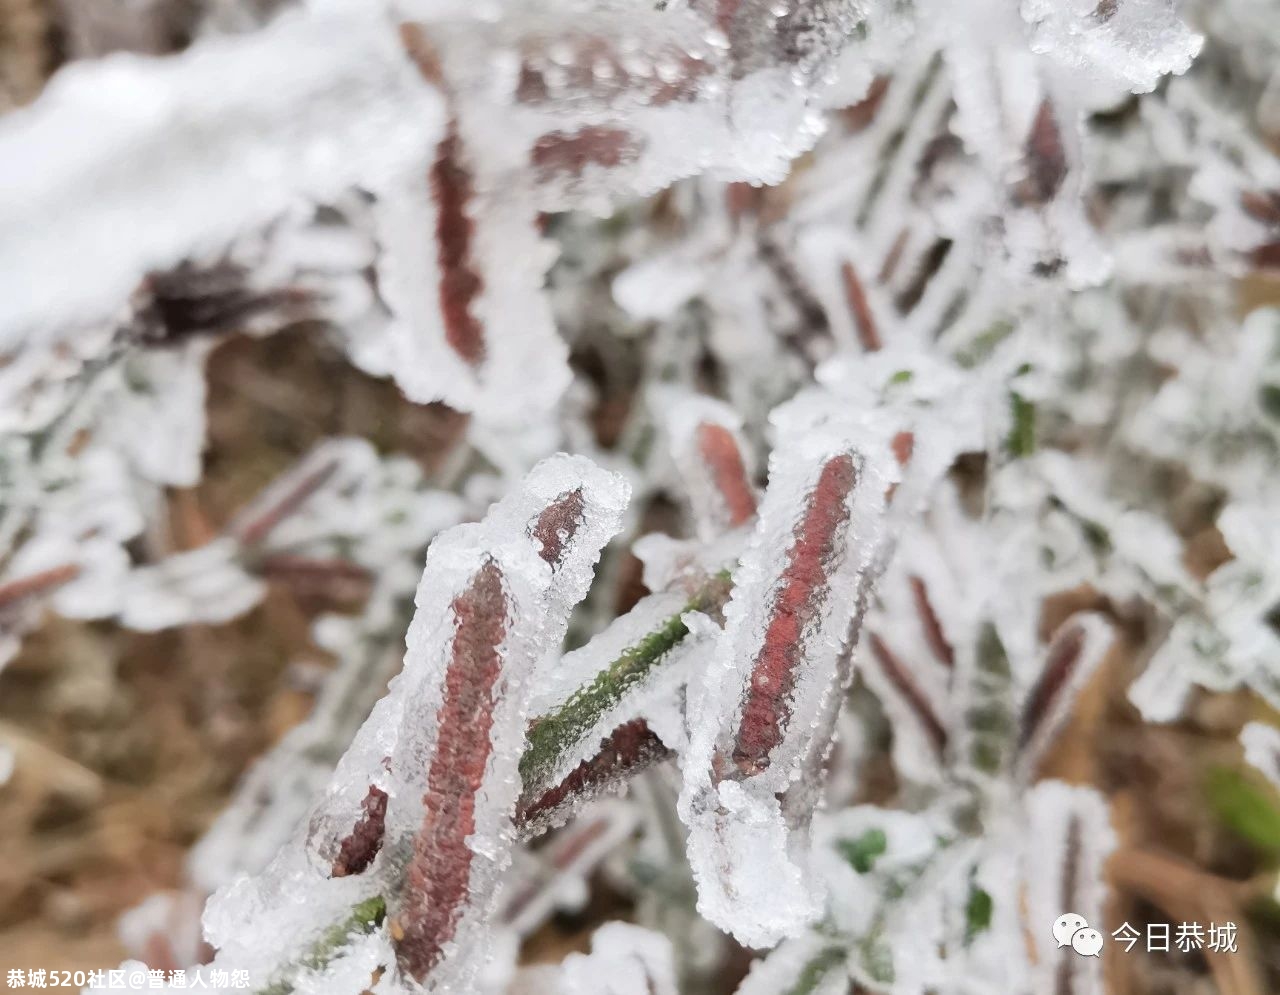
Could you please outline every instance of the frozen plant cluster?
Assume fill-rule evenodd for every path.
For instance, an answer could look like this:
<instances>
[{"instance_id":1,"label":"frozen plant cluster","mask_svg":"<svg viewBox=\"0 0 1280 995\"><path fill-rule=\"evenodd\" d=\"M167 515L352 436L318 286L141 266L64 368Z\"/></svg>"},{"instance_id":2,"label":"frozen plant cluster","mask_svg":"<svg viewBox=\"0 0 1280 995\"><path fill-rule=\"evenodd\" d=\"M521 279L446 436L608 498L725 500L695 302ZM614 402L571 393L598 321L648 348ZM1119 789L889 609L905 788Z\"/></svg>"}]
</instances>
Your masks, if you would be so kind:
<instances>
[{"instance_id":1,"label":"frozen plant cluster","mask_svg":"<svg viewBox=\"0 0 1280 995\"><path fill-rule=\"evenodd\" d=\"M735 949L753 952L742 995L1101 992L1101 965L1054 945L1047 926L1065 908L1103 922L1106 860L1116 841L1105 795L1040 771L1121 625L1142 621L1144 671L1128 692L1148 722L1177 720L1198 689L1248 688L1280 708L1280 313L1238 306L1238 286L1280 269L1280 33L1259 0L675 0L653 4L582 0L221 0L205 3L191 48L157 60L122 53L68 64L33 105L0 118L0 652L8 660L45 610L145 630L229 620L254 608L270 583L343 585L360 607L315 619L315 640L334 656L311 715L260 759L191 857L187 892L157 896L125 918L129 942L187 965L249 971L258 993L668 993L705 991ZM205 361L222 339L300 329L421 405L439 401L469 416L456 448L433 471L357 438L329 439L195 548L176 549L163 530L168 490L198 483L205 435ZM557 965L520 966L520 943L603 878L635 908ZM1249 726L1249 758L1275 775L1275 730ZM887 750L893 797L869 804L865 774Z\"/></svg>"}]
</instances>

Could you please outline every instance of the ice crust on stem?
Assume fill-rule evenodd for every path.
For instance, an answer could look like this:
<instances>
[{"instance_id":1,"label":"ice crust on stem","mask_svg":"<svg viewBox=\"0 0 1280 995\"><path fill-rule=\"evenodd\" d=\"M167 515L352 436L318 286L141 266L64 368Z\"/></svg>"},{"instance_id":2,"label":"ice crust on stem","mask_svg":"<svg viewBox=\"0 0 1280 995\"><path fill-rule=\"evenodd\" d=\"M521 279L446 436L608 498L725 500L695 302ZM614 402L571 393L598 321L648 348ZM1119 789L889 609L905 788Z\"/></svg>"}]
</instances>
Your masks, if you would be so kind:
<instances>
[{"instance_id":1,"label":"ice crust on stem","mask_svg":"<svg viewBox=\"0 0 1280 995\"><path fill-rule=\"evenodd\" d=\"M304 943L323 909L332 908L331 922L354 898L380 896L386 903L386 922L355 946L387 945L402 983L425 990L458 990L475 977L487 958L484 937L497 907L500 879L510 860L516 832L512 821L521 784L517 767L525 739L528 682L537 665L560 645L570 607L585 594L598 553L617 528L629 494L623 481L579 457L557 456L544 461L479 523L455 527L432 542L419 590L403 669L354 740L307 826L306 858L287 845L258 879L242 879L217 896L206 921L227 956L272 974L274 942L252 941L237 924L244 919L292 927ZM385 838L374 846L379 821Z\"/></svg>"},{"instance_id":2,"label":"ice crust on stem","mask_svg":"<svg viewBox=\"0 0 1280 995\"><path fill-rule=\"evenodd\" d=\"M887 484L885 473L856 445L857 429L828 421L817 425L806 406L781 412L776 420L779 432L759 521L734 576L734 593L725 611L726 624L709 668L690 691L690 745L679 809L690 830L690 858L699 881L699 911L749 945L766 946L797 932L816 915L819 905L805 863L805 832L792 833L776 798L800 777L828 695L834 694L838 660L860 601L861 580L874 563Z\"/></svg>"}]
</instances>

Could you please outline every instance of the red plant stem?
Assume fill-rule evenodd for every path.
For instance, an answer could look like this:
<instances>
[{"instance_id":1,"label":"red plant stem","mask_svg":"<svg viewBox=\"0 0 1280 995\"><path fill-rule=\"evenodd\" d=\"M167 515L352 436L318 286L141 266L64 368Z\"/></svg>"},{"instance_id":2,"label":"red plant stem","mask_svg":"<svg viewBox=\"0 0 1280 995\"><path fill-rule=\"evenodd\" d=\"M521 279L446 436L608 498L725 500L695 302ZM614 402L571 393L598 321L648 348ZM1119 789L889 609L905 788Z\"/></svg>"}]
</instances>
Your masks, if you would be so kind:
<instances>
[{"instance_id":1,"label":"red plant stem","mask_svg":"<svg viewBox=\"0 0 1280 995\"><path fill-rule=\"evenodd\" d=\"M905 226L896 237L885 257L877 277L879 284L887 284L893 277L901 260L910 232Z\"/></svg>"},{"instance_id":2,"label":"red plant stem","mask_svg":"<svg viewBox=\"0 0 1280 995\"><path fill-rule=\"evenodd\" d=\"M273 504L252 520L237 527L235 536L243 546L259 545L283 521L302 507L308 499L321 489L338 470L339 462L335 459L327 462L302 478L296 485L287 491Z\"/></svg>"},{"instance_id":3,"label":"red plant stem","mask_svg":"<svg viewBox=\"0 0 1280 995\"><path fill-rule=\"evenodd\" d=\"M58 587L75 579L81 573L81 567L76 564L65 564L0 584L0 609L8 607L38 595L50 592Z\"/></svg>"},{"instance_id":4,"label":"red plant stem","mask_svg":"<svg viewBox=\"0 0 1280 995\"><path fill-rule=\"evenodd\" d=\"M749 183L739 181L728 183L725 189L725 200L726 208L732 220L739 222L745 218L758 215L761 207L765 200L763 188L754 186Z\"/></svg>"},{"instance_id":5,"label":"red plant stem","mask_svg":"<svg viewBox=\"0 0 1280 995\"><path fill-rule=\"evenodd\" d=\"M437 720L437 742L429 767L422 826L414 842L404 890L392 930L400 969L421 982L440 962L446 945L453 938L470 894L470 874L474 853L467 844L476 827L476 804L492 747L492 726L503 662L500 651L509 626L503 576L498 564L490 560L477 571L469 585L450 605L457 624Z\"/></svg>"},{"instance_id":6,"label":"red plant stem","mask_svg":"<svg viewBox=\"0 0 1280 995\"><path fill-rule=\"evenodd\" d=\"M887 679L915 715L938 756L942 756L947 746L948 736L946 729L908 670L889 649L876 633L869 633L869 646L872 654Z\"/></svg>"},{"instance_id":7,"label":"red plant stem","mask_svg":"<svg viewBox=\"0 0 1280 995\"><path fill-rule=\"evenodd\" d=\"M882 341L863 285L851 263L847 261L842 265L841 271L847 301L854 318L860 344L866 352L879 351L882 347Z\"/></svg>"},{"instance_id":8,"label":"red plant stem","mask_svg":"<svg viewBox=\"0 0 1280 995\"><path fill-rule=\"evenodd\" d=\"M1081 860L1083 847L1081 820L1075 812L1070 815L1063 851L1063 864L1061 870L1061 900L1063 908L1076 908L1079 897L1079 864ZM1059 959L1054 979L1054 995L1075 995L1075 959L1070 957L1065 950L1058 950Z\"/></svg>"},{"instance_id":9,"label":"red plant stem","mask_svg":"<svg viewBox=\"0 0 1280 995\"><path fill-rule=\"evenodd\" d=\"M267 578L287 581L330 581L366 583L372 580L370 572L360 565L341 558L316 558L286 554L273 554L262 559L258 568L260 574Z\"/></svg>"},{"instance_id":10,"label":"red plant stem","mask_svg":"<svg viewBox=\"0 0 1280 995\"><path fill-rule=\"evenodd\" d=\"M920 617L927 643L937 659L949 668L954 666L954 650L947 639L931 602L926 585L920 577L913 575L909 580L917 613Z\"/></svg>"},{"instance_id":11,"label":"red plant stem","mask_svg":"<svg viewBox=\"0 0 1280 995\"><path fill-rule=\"evenodd\" d=\"M782 740L791 712L789 699L803 662L805 630L821 611L829 592L830 575L840 550L842 534L850 518L849 497L859 479L853 456L841 453L824 464L797 526L771 609L763 643L754 663L733 750L733 759L741 775L750 776L769 767L769 754Z\"/></svg>"},{"instance_id":12,"label":"red plant stem","mask_svg":"<svg viewBox=\"0 0 1280 995\"><path fill-rule=\"evenodd\" d=\"M1025 748L1031 741L1050 713L1074 675L1082 657L1085 640L1085 628L1078 624L1069 622L1069 627L1061 634L1054 638L1049 648L1046 663L1038 679L1028 695L1022 712L1019 735L1019 749Z\"/></svg>"},{"instance_id":13,"label":"red plant stem","mask_svg":"<svg viewBox=\"0 0 1280 995\"><path fill-rule=\"evenodd\" d=\"M696 429L696 445L699 456L710 472L713 483L728 513L728 524L732 527L741 526L755 517L757 507L756 496L747 475L742 455L733 434L726 427L710 422L704 422Z\"/></svg>"},{"instance_id":14,"label":"red plant stem","mask_svg":"<svg viewBox=\"0 0 1280 995\"><path fill-rule=\"evenodd\" d=\"M598 818L581 825L576 824L571 828L567 828L562 836L546 849L555 851L549 856L552 870L558 873L570 867L587 848L606 833L610 825L610 819ZM527 884L510 898L503 915L504 921L510 923L516 920L538 895L547 887L548 882L544 877Z\"/></svg>"}]
</instances>

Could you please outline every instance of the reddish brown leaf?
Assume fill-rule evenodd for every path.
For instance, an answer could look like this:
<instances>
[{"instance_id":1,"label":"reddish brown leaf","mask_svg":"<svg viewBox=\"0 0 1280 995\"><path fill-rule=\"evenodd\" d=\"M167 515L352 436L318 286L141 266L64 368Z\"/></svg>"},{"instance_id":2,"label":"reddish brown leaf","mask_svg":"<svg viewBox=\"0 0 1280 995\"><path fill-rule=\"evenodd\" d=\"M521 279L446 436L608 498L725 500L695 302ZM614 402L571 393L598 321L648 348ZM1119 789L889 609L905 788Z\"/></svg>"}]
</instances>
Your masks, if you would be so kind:
<instances>
[{"instance_id":1,"label":"reddish brown leaf","mask_svg":"<svg viewBox=\"0 0 1280 995\"><path fill-rule=\"evenodd\" d=\"M399 30L402 45L426 81L436 86L444 86L443 72L438 53L421 25L409 22L401 24Z\"/></svg>"},{"instance_id":2,"label":"reddish brown leaf","mask_svg":"<svg viewBox=\"0 0 1280 995\"><path fill-rule=\"evenodd\" d=\"M577 823L565 829L564 833L552 843L554 850L550 855L552 867L558 871L568 869L586 849L602 837L609 830L610 820L606 818L598 818L581 825ZM510 923L517 919L529 905L547 886L547 880L543 878L528 883L513 895L507 903L503 916L504 921Z\"/></svg>"},{"instance_id":3,"label":"reddish brown leaf","mask_svg":"<svg viewBox=\"0 0 1280 995\"><path fill-rule=\"evenodd\" d=\"M446 944L452 939L468 899L473 853L467 841L475 829L475 807L492 747L491 732L502 665L500 649L507 633L507 606L501 569L491 560L477 571L468 587L450 605L456 621L451 658L446 672L443 699L437 714L437 739L428 774L423 823L414 843L404 891L393 925L398 962L402 970L421 982L439 962Z\"/></svg>"},{"instance_id":4,"label":"reddish brown leaf","mask_svg":"<svg viewBox=\"0 0 1280 995\"><path fill-rule=\"evenodd\" d=\"M268 507L251 520L235 526L234 533L242 545L251 546L261 543L280 523L300 509L311 496L321 489L338 470L339 462L335 459L327 462L306 475L284 493Z\"/></svg>"},{"instance_id":5,"label":"reddish brown leaf","mask_svg":"<svg viewBox=\"0 0 1280 995\"><path fill-rule=\"evenodd\" d=\"M538 543L540 557L555 569L560 565L566 545L571 542L584 520L584 497L580 487L561 496L543 510L529 528L529 536Z\"/></svg>"},{"instance_id":6,"label":"reddish brown leaf","mask_svg":"<svg viewBox=\"0 0 1280 995\"><path fill-rule=\"evenodd\" d=\"M339 558L315 558L283 554L274 554L264 558L258 566L258 572L263 578L284 582L299 595L358 599L367 594L373 579L370 572L358 564Z\"/></svg>"},{"instance_id":7,"label":"reddish brown leaf","mask_svg":"<svg viewBox=\"0 0 1280 995\"><path fill-rule=\"evenodd\" d=\"M878 282L883 285L888 283L893 278L903 254L910 233L908 228L903 228L896 237L884 259L877 277Z\"/></svg>"},{"instance_id":8,"label":"reddish brown leaf","mask_svg":"<svg viewBox=\"0 0 1280 995\"><path fill-rule=\"evenodd\" d=\"M533 145L530 155L530 161L544 179L560 175L579 177L590 166L614 168L633 161L639 156L642 147L641 140L624 130L602 126L586 126L573 132L557 131L542 135Z\"/></svg>"},{"instance_id":9,"label":"reddish brown leaf","mask_svg":"<svg viewBox=\"0 0 1280 995\"><path fill-rule=\"evenodd\" d=\"M912 590L913 598L923 628L927 643L937 659L948 667L954 667L954 651L946 637L929 597L926 585L920 577L912 575L909 582Z\"/></svg>"},{"instance_id":10,"label":"reddish brown leaf","mask_svg":"<svg viewBox=\"0 0 1280 995\"><path fill-rule=\"evenodd\" d=\"M891 440L890 446L896 461L902 469L907 467L914 453L914 434L910 431L903 430L895 434ZM899 486L895 481L886 490L886 503L891 504Z\"/></svg>"},{"instance_id":11,"label":"reddish brown leaf","mask_svg":"<svg viewBox=\"0 0 1280 995\"><path fill-rule=\"evenodd\" d=\"M842 454L829 459L823 467L797 526L769 616L762 647L754 663L733 750L733 759L740 773L750 776L769 767L769 755L783 737L790 714L790 698L805 656L804 633L824 605L829 591L829 576L840 551L841 535L850 518L849 498L859 478L852 455Z\"/></svg>"},{"instance_id":12,"label":"reddish brown leaf","mask_svg":"<svg viewBox=\"0 0 1280 995\"><path fill-rule=\"evenodd\" d=\"M645 768L674 756L643 719L636 719L620 726L601 742L600 750L595 756L582 762L559 784L535 797L522 799L516 818L519 824L528 826L544 822L557 811L583 797L590 797L611 784L619 783Z\"/></svg>"},{"instance_id":13,"label":"reddish brown leaf","mask_svg":"<svg viewBox=\"0 0 1280 995\"><path fill-rule=\"evenodd\" d=\"M388 800L387 793L372 784L362 804L362 814L349 834L341 840L338 854L333 863L331 872L334 877L341 877L361 873L370 865L382 847L385 830L385 822Z\"/></svg>"},{"instance_id":14,"label":"reddish brown leaf","mask_svg":"<svg viewBox=\"0 0 1280 995\"><path fill-rule=\"evenodd\" d=\"M944 754L949 738L946 729L910 672L890 650L877 634L872 633L868 636L871 653L882 672L913 713L929 740L936 754L940 757Z\"/></svg>"},{"instance_id":15,"label":"reddish brown leaf","mask_svg":"<svg viewBox=\"0 0 1280 995\"><path fill-rule=\"evenodd\" d=\"M430 185L437 212L436 226L437 258L440 274L438 293L447 344L458 356L472 366L480 365L485 356L486 348L484 329L470 311L483 286L483 282L472 257L472 245L476 227L469 213L474 197L473 177L464 163L460 139L452 121L445 137L437 146L435 159L430 171Z\"/></svg>"},{"instance_id":16,"label":"reddish brown leaf","mask_svg":"<svg viewBox=\"0 0 1280 995\"><path fill-rule=\"evenodd\" d=\"M242 267L226 262L204 267L185 262L172 269L148 274L133 300L137 313L130 330L148 342L170 344L198 335L228 333L239 329L252 319L280 308L280 322L286 321L289 313L300 316L310 296L300 289L290 288L263 291L252 288Z\"/></svg>"},{"instance_id":17,"label":"reddish brown leaf","mask_svg":"<svg viewBox=\"0 0 1280 995\"><path fill-rule=\"evenodd\" d=\"M851 263L846 261L842 266L841 272L847 301L854 318L859 341L865 351L870 352L879 351L882 347L882 341L863 285Z\"/></svg>"},{"instance_id":18,"label":"reddish brown leaf","mask_svg":"<svg viewBox=\"0 0 1280 995\"><path fill-rule=\"evenodd\" d=\"M709 422L699 424L696 434L697 449L729 514L728 524L733 527L741 526L755 517L757 506L755 493L748 478L742 456L733 434L723 426Z\"/></svg>"},{"instance_id":19,"label":"reddish brown leaf","mask_svg":"<svg viewBox=\"0 0 1280 995\"><path fill-rule=\"evenodd\" d=\"M1081 662L1085 643L1085 629L1077 623L1067 623L1065 629L1054 638L1049 648L1045 665L1038 679L1028 695L1022 712L1019 736L1019 748L1023 749L1028 745L1054 710Z\"/></svg>"},{"instance_id":20,"label":"reddish brown leaf","mask_svg":"<svg viewBox=\"0 0 1280 995\"><path fill-rule=\"evenodd\" d=\"M931 281L941 268L953 247L953 242L948 239L938 239L929 248L921 258L911 280L896 297L895 304L898 310L905 314L913 310L923 297Z\"/></svg>"},{"instance_id":21,"label":"reddish brown leaf","mask_svg":"<svg viewBox=\"0 0 1280 995\"><path fill-rule=\"evenodd\" d=\"M79 575L81 568L75 564L66 564L0 584L0 608L6 608L33 597L50 592L60 586L73 580Z\"/></svg>"},{"instance_id":22,"label":"reddish brown leaf","mask_svg":"<svg viewBox=\"0 0 1280 995\"><path fill-rule=\"evenodd\" d=\"M1046 98L1041 104L1028 136L1025 152L1027 175L1017 188L1017 195L1020 202L1027 205L1040 206L1047 204L1058 192L1067 174L1067 160L1060 126L1050 101Z\"/></svg>"}]
</instances>

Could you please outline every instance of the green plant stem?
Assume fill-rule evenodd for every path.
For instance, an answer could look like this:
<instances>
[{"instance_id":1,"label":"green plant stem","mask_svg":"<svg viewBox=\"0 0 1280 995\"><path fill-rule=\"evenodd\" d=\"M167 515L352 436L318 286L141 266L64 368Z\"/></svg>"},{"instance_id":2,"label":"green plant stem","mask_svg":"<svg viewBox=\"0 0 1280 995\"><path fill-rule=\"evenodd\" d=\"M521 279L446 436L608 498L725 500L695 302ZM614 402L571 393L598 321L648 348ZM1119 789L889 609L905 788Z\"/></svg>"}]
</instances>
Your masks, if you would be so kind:
<instances>
[{"instance_id":1,"label":"green plant stem","mask_svg":"<svg viewBox=\"0 0 1280 995\"><path fill-rule=\"evenodd\" d=\"M328 929L297 961L287 967L265 987L257 991L256 995L289 995L294 989L293 977L300 971L323 969L344 948L353 940L370 933L383 921L386 913L386 903L384 898L378 894L354 906L348 916Z\"/></svg>"},{"instance_id":2,"label":"green plant stem","mask_svg":"<svg viewBox=\"0 0 1280 995\"><path fill-rule=\"evenodd\" d=\"M786 991L786 995L811 995L831 970L839 966L846 960L847 951L840 947L826 947L805 964L794 985Z\"/></svg>"},{"instance_id":3,"label":"green plant stem","mask_svg":"<svg viewBox=\"0 0 1280 995\"><path fill-rule=\"evenodd\" d=\"M658 627L627 648L591 682L578 690L558 709L537 720L529 732L527 748L520 762L520 773L526 788L543 788L551 786L542 783L555 769L560 760L595 726L599 719L657 666L689 634L682 615L694 611L704 612L723 608L732 586L729 571L722 571L707 581L682 607L680 611L664 619Z\"/></svg>"}]
</instances>

